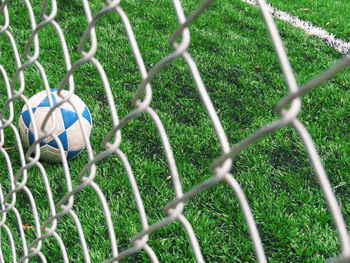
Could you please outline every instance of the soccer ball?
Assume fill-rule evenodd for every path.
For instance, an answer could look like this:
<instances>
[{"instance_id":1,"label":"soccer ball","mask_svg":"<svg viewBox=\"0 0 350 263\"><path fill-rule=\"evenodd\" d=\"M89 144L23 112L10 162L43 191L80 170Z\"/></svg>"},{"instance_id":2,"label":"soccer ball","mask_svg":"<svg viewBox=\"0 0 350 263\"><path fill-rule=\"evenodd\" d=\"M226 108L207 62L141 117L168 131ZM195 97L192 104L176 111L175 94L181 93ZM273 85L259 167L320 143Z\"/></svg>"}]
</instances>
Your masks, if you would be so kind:
<instances>
[{"instance_id":1,"label":"soccer ball","mask_svg":"<svg viewBox=\"0 0 350 263\"><path fill-rule=\"evenodd\" d=\"M58 137L63 147L66 158L70 160L77 156L85 147L85 143L82 130L78 118L78 113L82 118L83 127L85 130L87 135L90 136L92 128L92 120L90 112L85 104L77 95L73 94L70 99L73 105L77 108L77 113L70 103L66 102L54 111L53 115L56 117L56 128L53 133ZM41 130L41 125L50 109L49 99L46 90L38 93L29 99L29 103L32 109L39 138L46 133ZM34 143L33 122L30 117L27 105L24 105L19 118L19 127L20 133L24 147L28 148ZM41 160L52 162L60 162L61 160L59 148L55 140L50 136L40 142ZM56 104L62 99L60 97L55 89L50 89L50 95L54 104ZM52 118L49 118L45 128L48 132L52 126ZM66 96L69 91L62 90L60 95Z\"/></svg>"}]
</instances>

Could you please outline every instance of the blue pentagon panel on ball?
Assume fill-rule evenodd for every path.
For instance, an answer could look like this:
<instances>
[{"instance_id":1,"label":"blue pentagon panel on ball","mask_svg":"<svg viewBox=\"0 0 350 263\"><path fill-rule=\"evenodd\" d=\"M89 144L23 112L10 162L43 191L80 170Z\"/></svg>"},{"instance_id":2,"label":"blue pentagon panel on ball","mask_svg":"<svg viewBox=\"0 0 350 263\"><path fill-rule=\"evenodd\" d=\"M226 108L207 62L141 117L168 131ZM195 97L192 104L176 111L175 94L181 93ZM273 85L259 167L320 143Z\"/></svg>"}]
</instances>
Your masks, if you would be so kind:
<instances>
[{"instance_id":1,"label":"blue pentagon panel on ball","mask_svg":"<svg viewBox=\"0 0 350 263\"><path fill-rule=\"evenodd\" d=\"M22 112L22 118L27 128L29 128L31 120L29 110L25 110L27 111ZM33 113L35 112L36 108L35 106L34 108L32 108Z\"/></svg>"},{"instance_id":2,"label":"blue pentagon panel on ball","mask_svg":"<svg viewBox=\"0 0 350 263\"><path fill-rule=\"evenodd\" d=\"M39 107L50 107L50 104L48 96L46 97L42 100L38 106ZM51 93L52 101L53 101L53 105L57 104L57 100L54 94ZM53 92L52 89L51 92Z\"/></svg>"},{"instance_id":3,"label":"blue pentagon panel on ball","mask_svg":"<svg viewBox=\"0 0 350 263\"><path fill-rule=\"evenodd\" d=\"M75 150L77 151L71 150L73 151L68 151L67 155L67 159L70 160L77 156L82 150Z\"/></svg>"},{"instance_id":4,"label":"blue pentagon panel on ball","mask_svg":"<svg viewBox=\"0 0 350 263\"><path fill-rule=\"evenodd\" d=\"M89 111L87 107L86 106L82 114L82 116L87 120L88 120L89 123L92 124L91 116Z\"/></svg>"},{"instance_id":5,"label":"blue pentagon panel on ball","mask_svg":"<svg viewBox=\"0 0 350 263\"><path fill-rule=\"evenodd\" d=\"M73 111L67 109L61 108L60 109L61 113L63 118L65 129L67 129L73 125L78 119L78 115Z\"/></svg>"},{"instance_id":6,"label":"blue pentagon panel on ball","mask_svg":"<svg viewBox=\"0 0 350 263\"><path fill-rule=\"evenodd\" d=\"M65 131L63 132L59 135L58 136L58 137L60 140L64 150L67 151L68 149L68 140L66 132ZM53 138L52 140L47 143L49 145L53 147L58 149L59 147L57 143Z\"/></svg>"}]
</instances>

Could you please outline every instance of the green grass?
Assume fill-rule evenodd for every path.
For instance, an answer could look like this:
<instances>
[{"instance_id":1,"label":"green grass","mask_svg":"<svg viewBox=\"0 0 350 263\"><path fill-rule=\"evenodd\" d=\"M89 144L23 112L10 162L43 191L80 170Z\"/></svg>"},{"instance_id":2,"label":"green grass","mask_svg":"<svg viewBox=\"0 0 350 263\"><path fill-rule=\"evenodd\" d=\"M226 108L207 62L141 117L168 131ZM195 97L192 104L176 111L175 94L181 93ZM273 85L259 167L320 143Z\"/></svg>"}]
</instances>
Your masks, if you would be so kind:
<instances>
[{"instance_id":1,"label":"green grass","mask_svg":"<svg viewBox=\"0 0 350 263\"><path fill-rule=\"evenodd\" d=\"M293 129L285 127L251 146L236 157L231 172L241 185L249 201L261 235L269 262L323 262L339 253L339 244L321 192L300 139ZM224 0L215 2L191 27L191 44L189 50L195 60L232 146L258 129L279 117L272 109L287 92L278 63L258 9L242 2ZM212 175L209 166L221 153L211 123L201 102L186 64L180 58L170 64L156 76L153 82L153 106L164 123L177 161L182 185L185 192ZM333 186L347 182L335 191L349 225L349 146L350 90L349 69L335 78L303 97L303 107L300 116L314 140ZM244 219L234 195L227 185L220 184L198 195L186 203L184 214L191 222L201 246L206 262L256 262ZM161 208L175 197L160 141L155 127L146 115L140 115L123 128L121 149L126 153L133 168L150 224L154 223L165 217ZM123 117L133 109L130 99L138 87L140 76L123 28L116 14L110 13L97 24L98 49L96 56L104 66L112 88L119 116ZM122 6L130 18L144 59L148 69L171 51L167 43L167 38L177 26L175 14L169 1L123 1ZM111 210L120 252L131 246L129 239L142 229L126 173L114 154L98 163L96 180L106 196ZM286 23L277 21L298 82L303 83L327 68L340 58L340 54L323 43ZM87 64L75 73L76 92L89 106L94 122L92 141L95 155L104 150L101 141L112 125L101 81L92 65ZM110 248L101 208L95 193L89 187L76 195L74 209L80 218L90 250L92 262L99 262L110 256ZM161 262L195 262L186 234L178 223L174 223L150 235L149 245L154 249ZM79 59L76 49L81 35L86 25L80 0L72 0L69 4L60 2L57 20L64 30L73 62ZM45 68L51 87L57 86L65 71L60 46L52 28L46 27L39 33L41 53L39 60ZM29 26L24 4L18 0L10 3L11 28L22 55L25 41L29 36ZM66 216L59 219L57 232L62 236L73 262L83 262L78 236L71 218ZM29 170L28 186L36 199L42 222L49 217L46 193L37 167ZM67 191L62 167L58 164L45 164L56 204ZM32 66L25 70L26 84L25 96L29 97L42 90L43 84L37 70ZM7 38L0 34L0 61L11 77L15 71L14 62ZM22 191L18 196L16 207L20 210L24 224L34 224L27 198ZM78 173L86 162L88 156L84 153L69 164L74 186L80 184ZM50 238L44 241L42 250L51 262L58 262L60 253L54 240ZM12 131L7 127L5 147L9 148L15 171L20 167ZM0 181L5 192L9 189L6 166L2 160ZM328 20L318 12L304 12L310 15L302 17L322 26L318 21ZM141 252L119 262L149 262L145 253ZM197 7L201 1L191 0L183 3L187 15ZM297 9L286 1L274 3L277 7L287 11ZM17 239L14 215L10 213L7 221ZM102 1L90 1L94 14L103 6ZM334 34L342 38L345 26L334 27ZM35 238L34 229L25 229L29 242ZM317 1L312 8L326 8L326 1ZM18 99L15 104L17 117L23 104ZM3 250L8 252L6 235L2 235ZM2 87L0 99L2 106L6 97ZM339 9L346 19L345 8ZM32 262L40 262L37 257ZM332 1L339 4L345 1Z\"/></svg>"},{"instance_id":2,"label":"green grass","mask_svg":"<svg viewBox=\"0 0 350 263\"><path fill-rule=\"evenodd\" d=\"M350 15L347 11L350 7L349 1L343 0L332 1L318 0L319 1L305 0L293 1L293 2L286 0L270 0L268 2L278 9L285 11L293 15L295 15L305 20L310 21L314 24L326 30L331 33L335 34L338 38L349 41L350 39L350 32L349 28L350 22Z\"/></svg>"}]
</instances>

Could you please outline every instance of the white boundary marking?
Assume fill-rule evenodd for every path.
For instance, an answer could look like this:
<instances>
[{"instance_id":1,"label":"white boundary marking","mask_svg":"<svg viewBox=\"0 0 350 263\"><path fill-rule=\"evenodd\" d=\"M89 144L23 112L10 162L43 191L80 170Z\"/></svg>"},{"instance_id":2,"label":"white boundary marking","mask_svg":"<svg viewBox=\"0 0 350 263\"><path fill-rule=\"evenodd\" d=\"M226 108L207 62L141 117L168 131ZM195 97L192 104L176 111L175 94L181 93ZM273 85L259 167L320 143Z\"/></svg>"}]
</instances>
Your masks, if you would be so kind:
<instances>
[{"instance_id":1,"label":"white boundary marking","mask_svg":"<svg viewBox=\"0 0 350 263\"><path fill-rule=\"evenodd\" d=\"M315 36L326 42L327 45L333 48L339 52L343 54L348 54L350 51L350 43L342 40L335 37L335 35L330 33L323 29L314 25L310 22L302 20L295 16L293 16L283 11L278 10L269 4L270 11L275 17L279 19L290 23L296 27L300 28L306 32L307 34ZM255 0L242 0L242 1L252 5L258 6L257 1Z\"/></svg>"}]
</instances>

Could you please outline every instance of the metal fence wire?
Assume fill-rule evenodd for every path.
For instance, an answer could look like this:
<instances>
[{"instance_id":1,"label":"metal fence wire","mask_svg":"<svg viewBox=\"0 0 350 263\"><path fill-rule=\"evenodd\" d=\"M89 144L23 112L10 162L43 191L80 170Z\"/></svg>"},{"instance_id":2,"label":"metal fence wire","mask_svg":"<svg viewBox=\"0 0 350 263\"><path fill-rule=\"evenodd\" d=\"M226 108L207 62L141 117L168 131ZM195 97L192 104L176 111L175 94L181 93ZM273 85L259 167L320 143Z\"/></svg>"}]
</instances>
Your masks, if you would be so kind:
<instances>
[{"instance_id":1,"label":"metal fence wire","mask_svg":"<svg viewBox=\"0 0 350 263\"><path fill-rule=\"evenodd\" d=\"M293 126L302 140L330 211L341 246L341 253L338 257L329 259L329 262L350 262L350 240L344 219L319 156L308 132L304 126L298 119L298 114L301 110L301 96L325 82L350 64L350 57L346 56L324 72L302 85L298 87L278 31L268 6L264 0L257 1L280 63L289 93L275 106L281 118L261 128L235 145L230 146L222 125L206 89L196 64L189 52L190 36L189 26L212 4L213 0L204 0L189 16L185 16L180 0L172 0L173 8L178 20L178 26L169 39L169 44L173 51L148 70L145 65L129 18L120 5L120 0L106 0L103 8L93 16L87 0L82 0L87 26L80 39L78 51L82 58L72 65L63 30L55 19L58 9L56 0L44 0L40 7L40 23L38 23L30 0L23 0L28 12L31 34L25 43L24 54L25 61L21 61L17 43L12 33L9 11L10 0L2 0L0 9L1 21L0 32L10 43L16 64L16 73L10 78L4 67L0 65L1 74L7 94L7 100L1 110L0 121L0 149L3 161L2 165L6 167L8 174L1 174L0 180L1 186L7 181L11 188L6 192L4 187L0 187L0 228L1 232L0 247L0 262L5 262L5 258L11 258L13 262L28 262L35 258L41 262L49 262L42 248L46 238L56 241L62 257L56 261L71 262L65 245L58 229L60 218L70 216L79 236L81 251L85 262L91 262L88 242L89 238L84 232L79 216L74 209L74 195L87 188L95 192L100 203L95 205L102 208L105 220L99 223L107 225L111 256L103 262L115 262L135 254L143 250L152 262L160 262L156 252L148 243L150 234L176 221L182 225L192 249L196 262L204 262L199 240L191 224L184 214L184 203L206 189L224 181L236 196L245 219L258 262L267 262L262 242L251 209L242 189L230 172L234 156L264 136L287 125ZM26 87L24 71L29 66L36 66L49 95L50 87L45 69L39 61L40 54L38 33L48 26L53 27L61 45L66 67L66 73L57 87L58 93L62 89L68 90L69 94L63 98L62 102L52 107L46 121L50 118L53 110L65 102L69 102L74 90L73 74L86 63L90 63L94 66L102 81L114 127L106 133L103 142L105 150L97 155L93 155L93 146L85 135L88 160L80 172L80 184L73 187L68 161L62 159L62 166L64 170L67 192L61 200L55 202L45 164L40 162L40 140L53 134L50 130L41 138L35 130L37 140L27 151L23 150L18 130L14 120L18 119L18 112L14 111L14 102L29 103L24 94ZM190 71L200 97L214 128L222 153L211 165L213 176L183 193L181 181L168 136L160 118L150 105L152 100L152 81L162 68L175 59L183 59ZM148 223L145 207L128 158L128 154L119 148L123 141L121 131L125 125L141 114L147 114L155 125L161 139L176 198L164 206L166 217L153 224ZM141 76L140 86L131 98L135 109L119 120L109 81L102 65L94 56L97 51L96 23L107 14L113 14L119 17L122 22ZM118 246L114 227L107 199L99 185L95 181L97 163L111 154L117 155L123 165L128 176L141 223L142 230L131 238L131 247L121 250ZM49 211L48 219L42 222L40 212L37 208L35 196L27 184L29 175L33 168L38 169L41 174ZM16 208L19 193L25 194L35 225L35 241L27 242L21 208ZM13 167L13 160L8 151L5 129L10 129L15 135L20 165L18 169ZM10 213L16 222L16 228L8 223ZM6 240L10 255L4 255L4 240ZM20 242L16 241L15 235L20 236Z\"/></svg>"}]
</instances>

